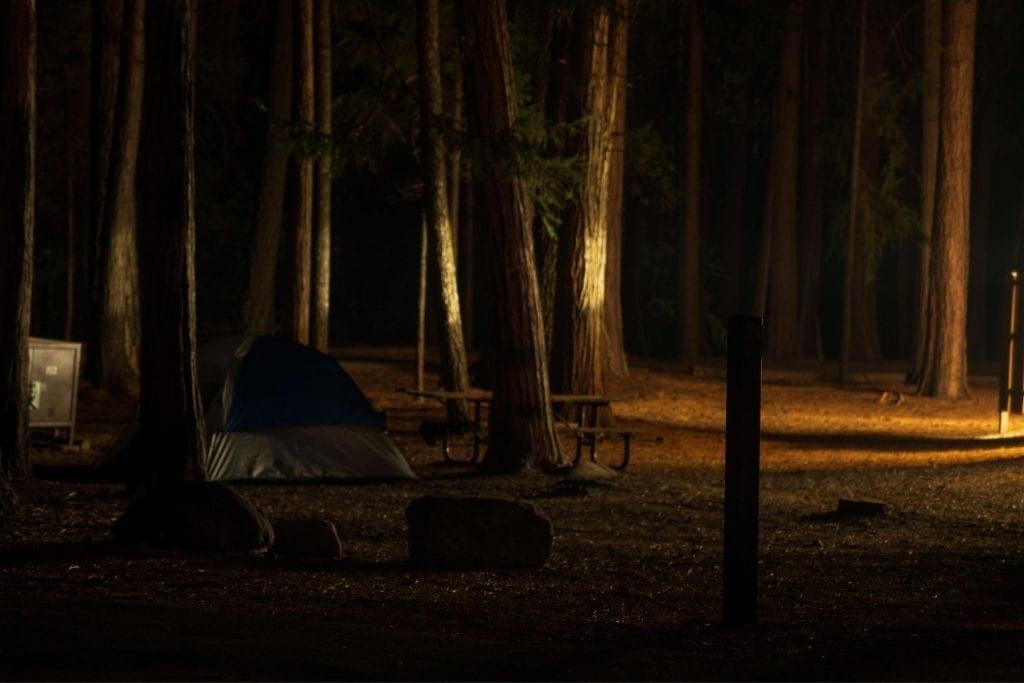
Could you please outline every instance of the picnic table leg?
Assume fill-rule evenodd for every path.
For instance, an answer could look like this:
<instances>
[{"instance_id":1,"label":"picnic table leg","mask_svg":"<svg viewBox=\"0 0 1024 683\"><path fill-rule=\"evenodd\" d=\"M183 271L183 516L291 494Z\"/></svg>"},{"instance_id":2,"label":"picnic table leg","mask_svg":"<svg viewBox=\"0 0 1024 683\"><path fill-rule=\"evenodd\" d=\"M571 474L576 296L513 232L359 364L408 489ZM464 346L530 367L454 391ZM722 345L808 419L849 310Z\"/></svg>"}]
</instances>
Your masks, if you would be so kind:
<instances>
[{"instance_id":1,"label":"picnic table leg","mask_svg":"<svg viewBox=\"0 0 1024 683\"><path fill-rule=\"evenodd\" d=\"M479 456L479 449L482 438L480 430L481 428L481 401L477 400L478 401L473 401L474 405L474 416L473 421L474 425L473 442L473 449L472 462L476 463Z\"/></svg>"},{"instance_id":2,"label":"picnic table leg","mask_svg":"<svg viewBox=\"0 0 1024 683\"><path fill-rule=\"evenodd\" d=\"M597 431L591 431L589 434L590 458L591 462L596 462L596 453ZM589 427L593 430L596 430L598 410L596 405L591 405L589 412L590 416L589 423Z\"/></svg>"}]
</instances>

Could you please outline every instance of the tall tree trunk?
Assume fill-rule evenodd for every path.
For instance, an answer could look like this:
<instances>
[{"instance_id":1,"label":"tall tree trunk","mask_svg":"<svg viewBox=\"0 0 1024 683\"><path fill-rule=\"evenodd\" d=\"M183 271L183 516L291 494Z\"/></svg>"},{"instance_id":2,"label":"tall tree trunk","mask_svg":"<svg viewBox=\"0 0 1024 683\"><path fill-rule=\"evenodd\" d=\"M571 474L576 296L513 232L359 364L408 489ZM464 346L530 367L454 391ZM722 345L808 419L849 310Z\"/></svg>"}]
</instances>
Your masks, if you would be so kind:
<instances>
[{"instance_id":1,"label":"tall tree trunk","mask_svg":"<svg viewBox=\"0 0 1024 683\"><path fill-rule=\"evenodd\" d=\"M7 481L30 477L28 339L30 326L35 213L36 109L36 55L37 45L35 0L10 0L0 5L0 128L0 158L4 166L0 180L0 320L5 321L0 327L0 483L0 508L10 509L15 501Z\"/></svg>"},{"instance_id":2,"label":"tall tree trunk","mask_svg":"<svg viewBox=\"0 0 1024 683\"><path fill-rule=\"evenodd\" d=\"M990 297L989 284L989 246L994 237L990 224L990 201L993 176L993 165L997 144L999 103L996 97L990 71L979 67L974 100L979 119L973 144L970 238L970 269L968 323L969 360L983 361L988 359L990 345L988 301Z\"/></svg>"},{"instance_id":3,"label":"tall tree trunk","mask_svg":"<svg viewBox=\"0 0 1024 683\"><path fill-rule=\"evenodd\" d=\"M105 237L102 247L104 270L101 274L101 342L98 349L100 357L99 385L112 391L127 392L139 377L139 339L138 262L136 212L136 173L144 82L145 41L144 36L145 0L125 0L124 34L113 145L111 152L102 233Z\"/></svg>"},{"instance_id":4,"label":"tall tree trunk","mask_svg":"<svg viewBox=\"0 0 1024 683\"><path fill-rule=\"evenodd\" d=\"M551 409L543 326L530 225L527 221L526 187L516 171L511 139L517 124L517 109L504 0L459 0L456 5L466 78L467 110L471 133L488 146L493 165L485 169L478 169L483 205L489 207L487 230L489 241L490 271L494 280L493 333L494 397L490 416L488 448L483 464L494 471L516 471L536 465L555 468L566 464L554 431L554 421Z\"/></svg>"},{"instance_id":5,"label":"tall tree trunk","mask_svg":"<svg viewBox=\"0 0 1024 683\"><path fill-rule=\"evenodd\" d=\"M292 338L300 344L308 344L310 340L310 318L312 275L313 205L313 191L314 183L313 160L307 150L302 150L295 157L297 177L293 234L292 309ZM313 130L315 111L313 41L313 0L298 0L295 6L296 12L295 23L296 89L295 124L307 133Z\"/></svg>"},{"instance_id":6,"label":"tall tree trunk","mask_svg":"<svg viewBox=\"0 0 1024 683\"><path fill-rule=\"evenodd\" d=\"M881 187L881 140L873 121L877 121L878 115L875 108L862 110L858 173L860 181L860 190L855 200L859 202L852 268L853 276L853 288L851 302L851 324L850 357L855 360L874 361L880 359L881 351L878 323L877 276L878 265L877 248L880 238L877 226L868 217L874 197L870 189ZM865 86L878 79L884 68L884 41L879 27L881 22L870 9L865 16L866 22L864 50L865 57L863 78Z\"/></svg>"},{"instance_id":7,"label":"tall tree trunk","mask_svg":"<svg viewBox=\"0 0 1024 683\"><path fill-rule=\"evenodd\" d=\"M942 10L943 0L923 0L923 74L920 207L921 228L919 256L920 260L917 301L918 305L917 326L915 332L915 355L911 380L918 384L923 376L929 343L929 310L931 294L931 280L932 238L935 227L936 194L938 181L938 159L940 124L941 59L942 41Z\"/></svg>"},{"instance_id":8,"label":"tall tree trunk","mask_svg":"<svg viewBox=\"0 0 1024 683\"><path fill-rule=\"evenodd\" d=\"M437 0L417 0L418 51L420 110L426 215L428 224L433 234L435 269L439 277L442 326L442 335L439 341L441 354L441 377L444 388L451 391L466 391L470 387L466 350L463 334L452 230L448 211L447 158L442 127L442 94L439 17ZM464 421L468 415L465 401L453 401L448 404L449 419L457 422Z\"/></svg>"},{"instance_id":9,"label":"tall tree trunk","mask_svg":"<svg viewBox=\"0 0 1024 683\"><path fill-rule=\"evenodd\" d=\"M777 191L773 205L774 216L771 233L770 292L768 301L766 333L768 353L774 357L795 357L798 353L798 310L797 275L798 269L796 235L799 120L800 103L801 53L804 5L802 0L789 0L787 4L785 33L776 103L777 116L773 138L772 154L777 158Z\"/></svg>"},{"instance_id":10,"label":"tall tree trunk","mask_svg":"<svg viewBox=\"0 0 1024 683\"><path fill-rule=\"evenodd\" d=\"M681 156L683 209L681 230L678 245L677 322L677 355L686 364L692 364L700 356L702 332L700 255L701 249L701 160L703 65L703 31L698 3L692 0L686 6L689 44L686 80L686 124L684 149Z\"/></svg>"},{"instance_id":11,"label":"tall tree trunk","mask_svg":"<svg viewBox=\"0 0 1024 683\"><path fill-rule=\"evenodd\" d=\"M288 148L286 131L292 108L293 22L292 3L288 0L277 0L273 52L268 101L267 128L255 225L249 256L249 279L242 312L242 329L247 334L268 334L274 331L275 282L281 233L288 162Z\"/></svg>"},{"instance_id":12,"label":"tall tree trunk","mask_svg":"<svg viewBox=\"0 0 1024 683\"><path fill-rule=\"evenodd\" d=\"M830 14L827 7L815 2L809 9L812 15L808 51L808 76L806 92L806 123L802 127L801 155L802 198L799 222L800 263L799 350L801 356L819 359L822 355L818 310L820 294L821 238L824 215L824 142L821 137L825 122L826 88L828 80Z\"/></svg>"},{"instance_id":13,"label":"tall tree trunk","mask_svg":"<svg viewBox=\"0 0 1024 683\"><path fill-rule=\"evenodd\" d=\"M556 320L551 358L552 381L556 391L583 394L603 394L606 390L604 347L605 275L607 254L608 180L610 172L611 123L609 114L608 43L610 18L606 9L583 13L579 31L581 93L584 99L581 108L585 121L577 154L582 167L577 199L568 221L564 226L559 248L558 287L556 293Z\"/></svg>"},{"instance_id":14,"label":"tall tree trunk","mask_svg":"<svg viewBox=\"0 0 1024 683\"><path fill-rule=\"evenodd\" d=\"M854 116L854 131L851 166L851 182L844 277L839 369L839 381L844 384L849 378L849 363L851 355L854 289L856 283L855 266L858 238L858 211L861 206L860 194L862 133L863 127L867 24L866 0L861 0L860 13L857 82L856 87L856 102Z\"/></svg>"},{"instance_id":15,"label":"tall tree trunk","mask_svg":"<svg viewBox=\"0 0 1024 683\"><path fill-rule=\"evenodd\" d=\"M92 0L92 55L90 131L89 213L90 241L88 252L91 256L92 266L89 281L89 310L85 317L88 322L88 347L99 350L103 345L102 322L104 279L106 274L107 224L111 166L114 153L115 127L118 104L122 51L122 34L124 23L124 0ZM100 381L101 353L90 353L85 355L85 372L95 383Z\"/></svg>"},{"instance_id":16,"label":"tall tree trunk","mask_svg":"<svg viewBox=\"0 0 1024 683\"><path fill-rule=\"evenodd\" d=\"M316 161L315 174L315 216L316 242L314 251L315 261L314 265L315 283L313 290L313 342L315 347L325 354L329 348L331 266L331 222L332 146L328 145L327 149L322 151ZM332 131L332 67L331 4L329 0L315 0L315 100L316 132L329 141Z\"/></svg>"},{"instance_id":17,"label":"tall tree trunk","mask_svg":"<svg viewBox=\"0 0 1024 683\"><path fill-rule=\"evenodd\" d=\"M605 335L605 371L609 377L622 378L628 376L628 363L624 345L624 335L622 315L622 263L626 106L628 80L629 0L617 0L615 5L609 73L610 81L611 120L610 169L608 184L608 222L605 309L604 317Z\"/></svg>"},{"instance_id":18,"label":"tall tree trunk","mask_svg":"<svg viewBox=\"0 0 1024 683\"><path fill-rule=\"evenodd\" d=\"M143 322L139 449L148 459L144 484L151 488L169 487L181 481L204 479L206 443L196 372L195 245L194 92L195 0L163 0L151 3L146 12L146 82L161 86L145 88L143 108L143 131L140 155L141 222Z\"/></svg>"},{"instance_id":19,"label":"tall tree trunk","mask_svg":"<svg viewBox=\"0 0 1024 683\"><path fill-rule=\"evenodd\" d=\"M930 335L923 374L918 389L920 394L950 399L967 396L966 318L969 247L971 141L974 54L977 0L948 0L944 20L944 49L942 54L940 117L939 182L937 190L936 220L932 254L931 303L929 310Z\"/></svg>"}]
</instances>

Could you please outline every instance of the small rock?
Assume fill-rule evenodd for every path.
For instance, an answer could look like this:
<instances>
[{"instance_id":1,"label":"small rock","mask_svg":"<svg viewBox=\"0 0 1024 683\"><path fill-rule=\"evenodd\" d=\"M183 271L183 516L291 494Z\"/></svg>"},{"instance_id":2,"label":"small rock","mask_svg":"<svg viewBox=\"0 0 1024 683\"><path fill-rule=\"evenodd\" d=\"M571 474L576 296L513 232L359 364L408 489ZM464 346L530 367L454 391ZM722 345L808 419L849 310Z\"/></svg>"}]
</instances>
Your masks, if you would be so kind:
<instances>
[{"instance_id":1,"label":"small rock","mask_svg":"<svg viewBox=\"0 0 1024 683\"><path fill-rule=\"evenodd\" d=\"M886 504L879 501L865 500L839 499L836 514L840 517L852 517L884 515L886 511Z\"/></svg>"},{"instance_id":2,"label":"small rock","mask_svg":"<svg viewBox=\"0 0 1024 683\"><path fill-rule=\"evenodd\" d=\"M424 496L413 501L407 508L409 554L412 561L458 568L523 568L543 565L549 557L553 540L550 520L538 513L534 506L524 502L497 498Z\"/></svg>"},{"instance_id":3,"label":"small rock","mask_svg":"<svg viewBox=\"0 0 1024 683\"><path fill-rule=\"evenodd\" d=\"M334 524L324 519L275 519L272 523L274 531L274 542L271 550L280 556L299 559L336 559L341 557L341 544Z\"/></svg>"}]
</instances>

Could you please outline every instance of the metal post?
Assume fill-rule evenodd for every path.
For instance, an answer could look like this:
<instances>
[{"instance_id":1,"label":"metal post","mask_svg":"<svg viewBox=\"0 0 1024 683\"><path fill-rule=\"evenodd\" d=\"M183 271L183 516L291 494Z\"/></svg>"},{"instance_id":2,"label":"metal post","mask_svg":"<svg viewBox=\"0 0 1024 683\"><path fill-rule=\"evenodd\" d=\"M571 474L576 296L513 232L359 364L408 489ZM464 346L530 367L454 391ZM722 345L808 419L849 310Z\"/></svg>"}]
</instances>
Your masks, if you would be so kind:
<instances>
[{"instance_id":1,"label":"metal post","mask_svg":"<svg viewBox=\"0 0 1024 683\"><path fill-rule=\"evenodd\" d=\"M760 428L762 331L762 319L758 317L732 316L728 324L728 362L726 408L725 486L723 587L723 620L726 625L735 626L753 625L757 618L757 584Z\"/></svg>"},{"instance_id":2,"label":"metal post","mask_svg":"<svg viewBox=\"0 0 1024 683\"><path fill-rule=\"evenodd\" d=\"M1011 271L1010 276L1007 349L1003 361L1003 366L1000 378L999 405L999 433L1005 433L1009 425L1009 414L1011 410L1018 412L1024 407L1024 391L1020 353L1021 347L1019 336L1019 279L1017 271Z\"/></svg>"}]
</instances>

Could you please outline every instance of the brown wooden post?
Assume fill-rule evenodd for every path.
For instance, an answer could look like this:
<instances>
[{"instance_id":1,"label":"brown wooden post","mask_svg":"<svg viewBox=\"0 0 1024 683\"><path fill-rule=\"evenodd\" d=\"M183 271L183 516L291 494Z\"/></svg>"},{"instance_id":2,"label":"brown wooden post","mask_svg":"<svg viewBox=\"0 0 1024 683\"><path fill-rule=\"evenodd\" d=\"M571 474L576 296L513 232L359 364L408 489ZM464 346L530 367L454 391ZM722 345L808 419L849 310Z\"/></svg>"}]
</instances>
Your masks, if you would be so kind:
<instances>
[{"instance_id":1,"label":"brown wooden post","mask_svg":"<svg viewBox=\"0 0 1024 683\"><path fill-rule=\"evenodd\" d=\"M726 411L724 546L723 577L723 620L726 625L743 626L755 624L757 617L757 591L759 479L762 335L763 324L761 317L732 316L728 324L728 358Z\"/></svg>"},{"instance_id":2,"label":"brown wooden post","mask_svg":"<svg viewBox=\"0 0 1024 683\"><path fill-rule=\"evenodd\" d=\"M1009 415L1010 411L1021 412L1024 408L1024 359L1022 355L1024 348L1019 337L1020 315L1019 277L1017 271L1011 271L1010 275L1007 348L1000 377L999 408L999 433L1007 432L1009 424Z\"/></svg>"}]
</instances>

